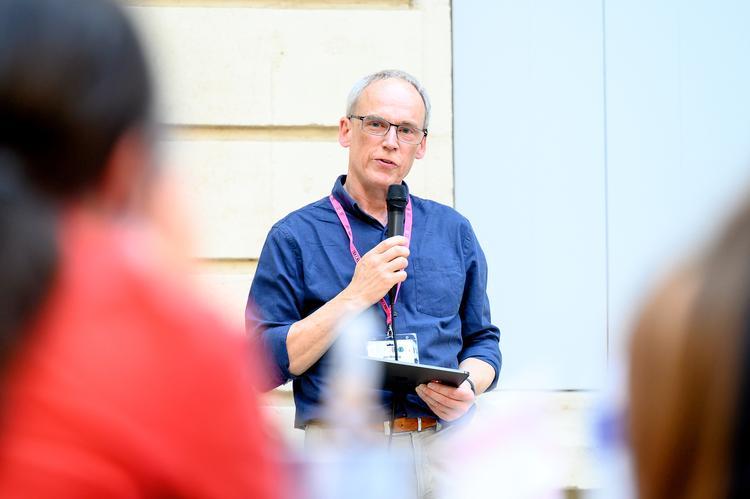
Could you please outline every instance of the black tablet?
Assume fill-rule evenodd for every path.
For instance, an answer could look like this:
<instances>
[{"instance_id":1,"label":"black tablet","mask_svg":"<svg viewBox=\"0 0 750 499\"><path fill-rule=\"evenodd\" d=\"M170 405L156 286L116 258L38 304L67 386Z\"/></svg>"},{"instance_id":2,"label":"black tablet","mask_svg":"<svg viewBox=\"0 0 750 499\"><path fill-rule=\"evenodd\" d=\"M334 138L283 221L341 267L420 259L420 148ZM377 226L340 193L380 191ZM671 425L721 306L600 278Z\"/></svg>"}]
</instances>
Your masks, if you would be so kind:
<instances>
[{"instance_id":1,"label":"black tablet","mask_svg":"<svg viewBox=\"0 0 750 499\"><path fill-rule=\"evenodd\" d=\"M412 393L417 385L435 381L454 387L458 387L469 376L468 372L460 370L435 366L380 359L365 356L366 360L377 364L382 374L382 387L387 390L405 393Z\"/></svg>"}]
</instances>

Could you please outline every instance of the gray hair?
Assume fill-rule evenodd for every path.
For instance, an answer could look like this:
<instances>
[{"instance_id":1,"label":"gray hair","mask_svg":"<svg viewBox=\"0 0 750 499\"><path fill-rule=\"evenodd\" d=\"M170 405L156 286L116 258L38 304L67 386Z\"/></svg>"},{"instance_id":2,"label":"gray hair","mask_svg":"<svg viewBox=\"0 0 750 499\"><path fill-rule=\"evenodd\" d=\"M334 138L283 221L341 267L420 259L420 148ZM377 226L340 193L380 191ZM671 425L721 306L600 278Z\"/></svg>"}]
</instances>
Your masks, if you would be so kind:
<instances>
[{"instance_id":1,"label":"gray hair","mask_svg":"<svg viewBox=\"0 0 750 499\"><path fill-rule=\"evenodd\" d=\"M404 71L398 70L383 70L364 77L357 81L351 90L347 99L347 105L346 112L347 116L353 114L358 100L365 88L376 81L394 78L403 80L411 84L418 92L422 98L425 109L424 129L428 128L431 109L430 101L425 88L419 82L415 77Z\"/></svg>"}]
</instances>

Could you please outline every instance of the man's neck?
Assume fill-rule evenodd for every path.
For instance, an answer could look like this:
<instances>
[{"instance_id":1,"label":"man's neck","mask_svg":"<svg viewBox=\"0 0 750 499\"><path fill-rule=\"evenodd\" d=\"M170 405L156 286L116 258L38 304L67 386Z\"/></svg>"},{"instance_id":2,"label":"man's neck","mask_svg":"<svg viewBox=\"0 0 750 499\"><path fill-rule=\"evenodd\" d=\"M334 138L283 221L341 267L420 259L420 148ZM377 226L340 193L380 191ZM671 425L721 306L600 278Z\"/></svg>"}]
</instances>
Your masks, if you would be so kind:
<instances>
[{"instance_id":1,"label":"man's neck","mask_svg":"<svg viewBox=\"0 0 750 499\"><path fill-rule=\"evenodd\" d=\"M379 189L367 190L349 175L343 189L356 201L360 208L366 213L382 223L384 226L387 222L387 215L386 192Z\"/></svg>"}]
</instances>

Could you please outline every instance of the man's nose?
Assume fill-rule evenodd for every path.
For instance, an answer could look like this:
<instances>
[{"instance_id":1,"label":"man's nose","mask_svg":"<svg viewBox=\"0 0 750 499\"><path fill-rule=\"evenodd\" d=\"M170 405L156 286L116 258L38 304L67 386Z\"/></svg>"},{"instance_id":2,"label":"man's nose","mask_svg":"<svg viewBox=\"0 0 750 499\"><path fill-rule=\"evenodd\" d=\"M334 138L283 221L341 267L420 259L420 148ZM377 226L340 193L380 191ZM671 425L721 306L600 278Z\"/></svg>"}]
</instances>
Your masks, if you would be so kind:
<instances>
[{"instance_id":1,"label":"man's nose","mask_svg":"<svg viewBox=\"0 0 750 499\"><path fill-rule=\"evenodd\" d=\"M384 137L384 146L392 148L398 148L398 141L396 129L396 126L391 125L388 130Z\"/></svg>"}]
</instances>

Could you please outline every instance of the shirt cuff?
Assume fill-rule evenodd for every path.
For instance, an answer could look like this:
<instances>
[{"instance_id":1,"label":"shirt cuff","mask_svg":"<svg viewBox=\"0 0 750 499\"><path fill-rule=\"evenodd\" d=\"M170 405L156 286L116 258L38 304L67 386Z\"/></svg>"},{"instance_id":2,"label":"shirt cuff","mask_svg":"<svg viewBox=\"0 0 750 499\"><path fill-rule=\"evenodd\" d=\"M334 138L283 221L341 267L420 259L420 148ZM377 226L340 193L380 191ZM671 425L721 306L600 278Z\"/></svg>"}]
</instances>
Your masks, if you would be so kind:
<instances>
[{"instance_id":1,"label":"shirt cuff","mask_svg":"<svg viewBox=\"0 0 750 499\"><path fill-rule=\"evenodd\" d=\"M486 392L493 390L496 386L498 381L501 364L500 350L497 351L497 356L488 355L486 352L480 351L479 352L468 349L459 355L459 364L469 358L475 358L483 361L492 366L495 372L495 375L492 381L485 391Z\"/></svg>"},{"instance_id":2,"label":"shirt cuff","mask_svg":"<svg viewBox=\"0 0 750 499\"><path fill-rule=\"evenodd\" d=\"M291 325L280 326L267 328L261 335L266 349L270 354L277 369L269 377L274 384L273 386L279 386L296 377L289 372L289 360L287 347L286 343L289 330Z\"/></svg>"}]
</instances>

